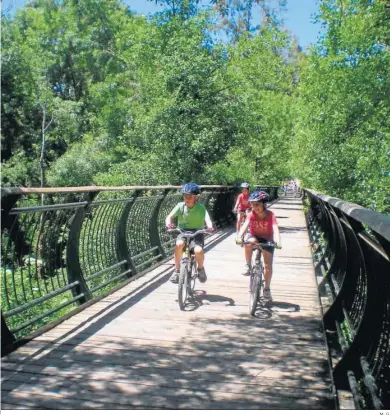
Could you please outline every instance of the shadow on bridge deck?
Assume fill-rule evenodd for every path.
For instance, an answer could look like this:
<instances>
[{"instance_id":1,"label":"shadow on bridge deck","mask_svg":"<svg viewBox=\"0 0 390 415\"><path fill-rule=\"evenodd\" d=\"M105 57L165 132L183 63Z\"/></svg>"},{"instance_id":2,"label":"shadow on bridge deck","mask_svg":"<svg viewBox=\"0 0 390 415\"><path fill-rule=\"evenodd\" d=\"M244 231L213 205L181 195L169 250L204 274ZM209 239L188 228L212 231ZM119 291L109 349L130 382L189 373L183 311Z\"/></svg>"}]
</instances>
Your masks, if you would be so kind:
<instances>
[{"instance_id":1,"label":"shadow on bridge deck","mask_svg":"<svg viewBox=\"0 0 390 415\"><path fill-rule=\"evenodd\" d=\"M248 314L248 279L240 275L243 262L243 251L233 243L234 235L229 231L209 246L206 262L209 278L206 284L198 284L195 302L182 312L177 305L177 287L167 281L172 270L172 260L66 321L2 359L2 408L103 409L169 408L192 409L317 409L332 408L326 350L320 329L320 309L302 210L294 207L286 218L278 219L281 225L283 249L276 253L272 288L274 300L269 307L262 305L254 318ZM271 208L277 215L280 208L288 210L289 204L284 200Z\"/></svg>"}]
</instances>

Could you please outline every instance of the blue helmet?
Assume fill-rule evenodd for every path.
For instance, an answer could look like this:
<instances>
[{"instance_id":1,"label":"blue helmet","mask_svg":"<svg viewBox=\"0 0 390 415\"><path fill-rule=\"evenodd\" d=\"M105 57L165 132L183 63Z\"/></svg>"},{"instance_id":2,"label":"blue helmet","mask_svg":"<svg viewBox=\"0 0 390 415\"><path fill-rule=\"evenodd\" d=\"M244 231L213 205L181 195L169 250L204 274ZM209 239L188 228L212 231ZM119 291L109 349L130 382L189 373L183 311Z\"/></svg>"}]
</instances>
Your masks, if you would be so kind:
<instances>
[{"instance_id":1,"label":"blue helmet","mask_svg":"<svg viewBox=\"0 0 390 415\"><path fill-rule=\"evenodd\" d=\"M189 194L196 195L200 194L200 187L195 183L185 183L182 187L181 192L184 194Z\"/></svg>"},{"instance_id":2,"label":"blue helmet","mask_svg":"<svg viewBox=\"0 0 390 415\"><path fill-rule=\"evenodd\" d=\"M252 193L251 193L248 199L248 202L262 202L264 203L268 201L269 200L269 196L266 192L262 191L256 191Z\"/></svg>"},{"instance_id":3,"label":"blue helmet","mask_svg":"<svg viewBox=\"0 0 390 415\"><path fill-rule=\"evenodd\" d=\"M249 189L250 187L251 186L247 183L245 182L241 184L241 188L245 189Z\"/></svg>"}]
</instances>

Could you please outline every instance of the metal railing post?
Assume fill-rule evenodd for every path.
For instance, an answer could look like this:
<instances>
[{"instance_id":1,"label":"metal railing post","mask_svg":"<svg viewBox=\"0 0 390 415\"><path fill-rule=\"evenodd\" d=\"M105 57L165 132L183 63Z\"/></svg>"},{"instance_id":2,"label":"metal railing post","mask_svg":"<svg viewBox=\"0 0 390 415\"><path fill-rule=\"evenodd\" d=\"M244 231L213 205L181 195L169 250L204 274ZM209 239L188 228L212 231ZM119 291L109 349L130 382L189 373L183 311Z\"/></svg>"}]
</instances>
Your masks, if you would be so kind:
<instances>
[{"instance_id":1,"label":"metal railing post","mask_svg":"<svg viewBox=\"0 0 390 415\"><path fill-rule=\"evenodd\" d=\"M124 271L131 270L131 276L134 276L137 272L135 265L131 258L131 254L130 249L128 245L126 236L127 234L127 223L130 213L131 209L140 193L140 190L136 190L126 204L124 208L120 218L117 226L116 237L116 248L117 256L119 261L125 260L126 262L123 266Z\"/></svg>"},{"instance_id":2,"label":"metal railing post","mask_svg":"<svg viewBox=\"0 0 390 415\"><path fill-rule=\"evenodd\" d=\"M83 296L78 301L80 305L92 299L92 295L84 278L82 269L80 265L79 248L81 228L86 214L86 210L98 193L99 192L89 192L84 198L88 204L77 209L77 210L70 223L66 252L66 264L68 279L69 283L78 282L78 285L72 288L72 293L74 297L83 294Z\"/></svg>"},{"instance_id":3,"label":"metal railing post","mask_svg":"<svg viewBox=\"0 0 390 415\"><path fill-rule=\"evenodd\" d=\"M161 206L166 197L170 191L170 189L165 189L162 196L158 200L153 210L149 226L149 234L152 248L153 247L157 246L160 254L165 258L166 254L162 246L159 233L158 224L158 218Z\"/></svg>"},{"instance_id":4,"label":"metal railing post","mask_svg":"<svg viewBox=\"0 0 390 415\"><path fill-rule=\"evenodd\" d=\"M11 345L15 342L15 338L11 331L9 329L3 316L3 314L1 314L1 342L2 356L4 355L3 353L5 348L10 345Z\"/></svg>"}]
</instances>

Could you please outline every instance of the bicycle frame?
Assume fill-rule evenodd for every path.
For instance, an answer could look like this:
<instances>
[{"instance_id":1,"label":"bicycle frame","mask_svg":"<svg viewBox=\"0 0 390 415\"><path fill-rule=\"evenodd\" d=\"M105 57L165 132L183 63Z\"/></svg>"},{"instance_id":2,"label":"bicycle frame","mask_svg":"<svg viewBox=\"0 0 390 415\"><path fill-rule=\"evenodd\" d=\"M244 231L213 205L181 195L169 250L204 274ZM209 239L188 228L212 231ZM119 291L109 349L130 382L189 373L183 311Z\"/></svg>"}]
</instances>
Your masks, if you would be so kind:
<instances>
[{"instance_id":1,"label":"bicycle frame","mask_svg":"<svg viewBox=\"0 0 390 415\"><path fill-rule=\"evenodd\" d=\"M250 275L249 286L250 297L249 298L249 311L251 315L255 315L257 305L261 295L261 289L264 284L264 269L262 252L262 248L266 247L275 246L275 243L270 241L266 243L259 243L243 242L243 244L248 245L252 245L254 251L256 249L256 255L254 261L252 258L252 266Z\"/></svg>"},{"instance_id":2,"label":"bicycle frame","mask_svg":"<svg viewBox=\"0 0 390 415\"><path fill-rule=\"evenodd\" d=\"M190 245L191 240L198 234L204 234L209 233L203 230L199 230L193 233L191 232L185 232L179 228L177 228L172 231L177 231L181 235L182 235L185 242L185 246L183 250L181 261L180 273L178 287L178 300L180 309L184 311L188 296L193 298L193 293L197 274L195 271L194 278L192 275L193 267L196 266L195 255L193 251L191 250Z\"/></svg>"},{"instance_id":3,"label":"bicycle frame","mask_svg":"<svg viewBox=\"0 0 390 415\"><path fill-rule=\"evenodd\" d=\"M183 264L189 265L189 266L188 270L192 270L192 267L195 260L195 255L193 251L189 248L189 244L186 240L185 250L184 248L181 262Z\"/></svg>"}]
</instances>

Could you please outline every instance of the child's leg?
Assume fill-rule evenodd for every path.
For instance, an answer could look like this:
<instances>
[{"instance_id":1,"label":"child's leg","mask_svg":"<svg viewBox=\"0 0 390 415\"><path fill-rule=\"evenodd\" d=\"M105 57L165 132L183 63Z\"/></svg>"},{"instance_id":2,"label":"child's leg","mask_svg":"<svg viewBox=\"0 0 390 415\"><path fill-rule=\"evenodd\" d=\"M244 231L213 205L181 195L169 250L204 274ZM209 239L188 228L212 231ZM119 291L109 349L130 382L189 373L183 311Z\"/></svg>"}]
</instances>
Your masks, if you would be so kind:
<instances>
[{"instance_id":1,"label":"child's leg","mask_svg":"<svg viewBox=\"0 0 390 415\"><path fill-rule=\"evenodd\" d=\"M252 253L252 245L245 245L245 256L246 264L250 266L251 265ZM255 237L251 237L249 238L248 238L247 242L255 243L258 242L256 238Z\"/></svg>"},{"instance_id":2,"label":"child's leg","mask_svg":"<svg viewBox=\"0 0 390 415\"><path fill-rule=\"evenodd\" d=\"M175 262L175 268L177 271L180 270L180 264L182 256L183 250L185 244L184 240L180 239L179 238L176 242L175 251L174 250Z\"/></svg>"},{"instance_id":3,"label":"child's leg","mask_svg":"<svg viewBox=\"0 0 390 415\"><path fill-rule=\"evenodd\" d=\"M264 260L265 270L264 275L265 273L265 288L269 288L272 276L272 270L273 256L273 252L265 251L267 250L263 249L262 252Z\"/></svg>"},{"instance_id":4,"label":"child's leg","mask_svg":"<svg viewBox=\"0 0 390 415\"><path fill-rule=\"evenodd\" d=\"M196 261L198 265L198 268L202 269L204 266L204 251L201 245L195 245L194 252Z\"/></svg>"},{"instance_id":5,"label":"child's leg","mask_svg":"<svg viewBox=\"0 0 390 415\"><path fill-rule=\"evenodd\" d=\"M239 211L237 213L236 231L237 233L239 232L241 223L241 217L243 213Z\"/></svg>"}]
</instances>

